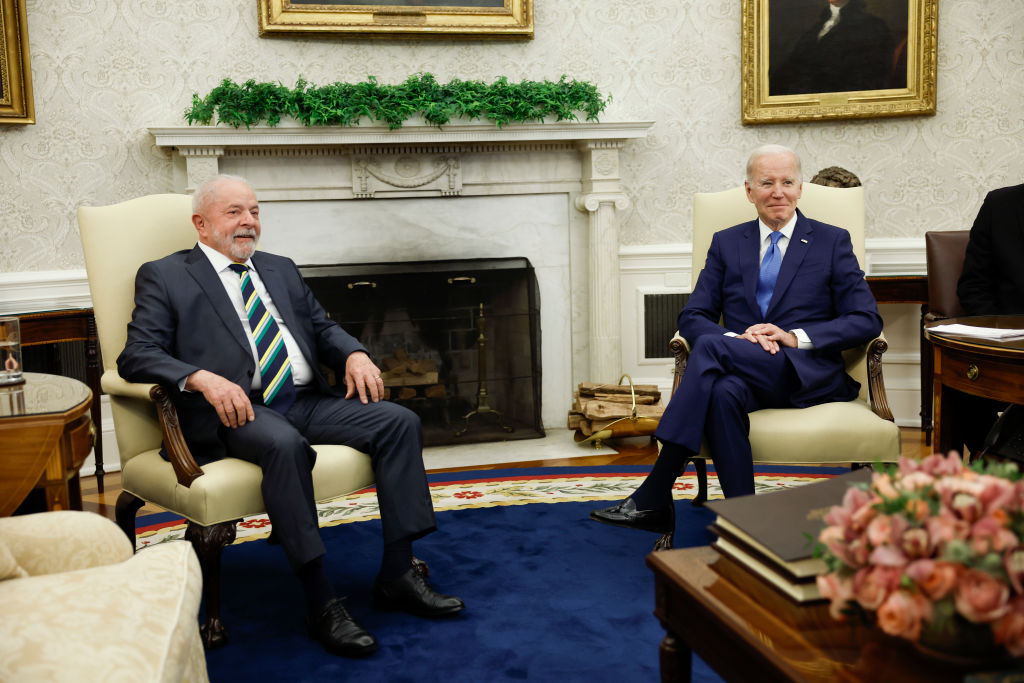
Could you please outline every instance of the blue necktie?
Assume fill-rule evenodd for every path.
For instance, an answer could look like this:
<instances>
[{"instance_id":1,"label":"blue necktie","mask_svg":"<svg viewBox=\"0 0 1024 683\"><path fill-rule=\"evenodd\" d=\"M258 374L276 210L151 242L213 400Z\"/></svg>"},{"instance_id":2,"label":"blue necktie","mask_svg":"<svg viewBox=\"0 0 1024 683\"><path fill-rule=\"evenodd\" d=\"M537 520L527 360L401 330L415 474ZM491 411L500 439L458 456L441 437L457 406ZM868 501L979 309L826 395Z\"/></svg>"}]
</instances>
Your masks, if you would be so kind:
<instances>
[{"instance_id":1,"label":"blue necktie","mask_svg":"<svg viewBox=\"0 0 1024 683\"><path fill-rule=\"evenodd\" d=\"M782 257L778 242L782 235L781 231L775 231L770 234L771 244L766 252L761 264L756 291L756 298L762 317L766 315L768 307L781 266Z\"/></svg>"},{"instance_id":2,"label":"blue necktie","mask_svg":"<svg viewBox=\"0 0 1024 683\"><path fill-rule=\"evenodd\" d=\"M246 266L242 264L233 263L228 267L239 275L245 309L257 351L264 404L282 414L286 413L295 400L295 391L290 362L281 331L273 316L269 313L258 294Z\"/></svg>"}]
</instances>

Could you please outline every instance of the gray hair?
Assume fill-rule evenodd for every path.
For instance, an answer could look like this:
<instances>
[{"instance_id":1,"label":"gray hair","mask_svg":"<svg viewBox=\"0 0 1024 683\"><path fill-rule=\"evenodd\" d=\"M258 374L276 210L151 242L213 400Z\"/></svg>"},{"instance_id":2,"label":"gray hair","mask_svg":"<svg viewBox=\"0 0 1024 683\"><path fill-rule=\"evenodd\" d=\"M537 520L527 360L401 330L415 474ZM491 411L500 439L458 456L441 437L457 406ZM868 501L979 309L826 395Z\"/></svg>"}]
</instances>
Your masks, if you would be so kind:
<instances>
[{"instance_id":1,"label":"gray hair","mask_svg":"<svg viewBox=\"0 0 1024 683\"><path fill-rule=\"evenodd\" d=\"M196 190L192 198L192 210L194 214L198 214L207 201L216 193L217 186L221 183L227 181L232 181L239 182L251 187L246 179L240 176L228 174L218 174L203 182Z\"/></svg>"},{"instance_id":2,"label":"gray hair","mask_svg":"<svg viewBox=\"0 0 1024 683\"><path fill-rule=\"evenodd\" d=\"M772 156L784 154L792 155L796 163L797 176L796 180L802 181L802 166L799 156L791 149L785 146L776 144L767 144L758 147L752 152L748 159L746 167L746 179L748 183L752 182L752 177L753 165L758 158L766 156Z\"/></svg>"}]
</instances>

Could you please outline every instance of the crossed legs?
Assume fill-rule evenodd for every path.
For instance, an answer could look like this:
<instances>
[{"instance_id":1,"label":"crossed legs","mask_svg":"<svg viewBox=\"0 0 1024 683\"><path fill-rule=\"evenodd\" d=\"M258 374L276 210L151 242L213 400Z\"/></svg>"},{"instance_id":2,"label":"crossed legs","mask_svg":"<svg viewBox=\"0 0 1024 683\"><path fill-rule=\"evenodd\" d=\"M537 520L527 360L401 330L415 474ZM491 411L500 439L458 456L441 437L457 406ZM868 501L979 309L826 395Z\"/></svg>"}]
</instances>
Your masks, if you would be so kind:
<instances>
[{"instance_id":1,"label":"crossed legs","mask_svg":"<svg viewBox=\"0 0 1024 683\"><path fill-rule=\"evenodd\" d=\"M666 509L671 507L673 485L687 459L700 450L702 439L707 441L724 495L728 497L753 493L753 469L749 438L749 412L763 408L788 406L790 396L797 385L797 379L784 353L770 354L747 340L720 335L708 335L698 339L689 356L686 371L660 422L656 435L663 445L649 476L630 497L613 507L591 513L592 518L608 523L660 530L670 520Z\"/></svg>"}]
</instances>

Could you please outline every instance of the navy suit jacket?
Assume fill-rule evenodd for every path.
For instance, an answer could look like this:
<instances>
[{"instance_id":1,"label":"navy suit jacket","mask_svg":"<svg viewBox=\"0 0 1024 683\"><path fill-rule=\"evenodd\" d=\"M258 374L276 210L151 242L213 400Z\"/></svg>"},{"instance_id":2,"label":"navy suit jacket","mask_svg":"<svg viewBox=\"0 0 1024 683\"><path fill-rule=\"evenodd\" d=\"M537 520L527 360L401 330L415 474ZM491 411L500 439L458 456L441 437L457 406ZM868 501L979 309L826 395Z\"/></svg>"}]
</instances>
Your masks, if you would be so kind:
<instances>
[{"instance_id":1,"label":"navy suit jacket","mask_svg":"<svg viewBox=\"0 0 1024 683\"><path fill-rule=\"evenodd\" d=\"M707 257L707 262L689 299L678 320L679 334L693 343L703 334L723 335L722 320L725 330L740 334L751 325L762 322L774 323L784 330L803 329L816 347L812 350L782 348L799 381L799 390L789 398L795 407L804 407L828 401L853 400L860 385L845 373L841 351L866 342L881 334L882 322L875 301L853 252L849 233L844 229L807 218L798 210L796 224L785 254L766 316L761 315L755 295L759 271L760 234L757 219L715 233Z\"/></svg>"},{"instance_id":2,"label":"navy suit jacket","mask_svg":"<svg viewBox=\"0 0 1024 683\"><path fill-rule=\"evenodd\" d=\"M180 251L159 260L142 264L135 281L135 310L128 326L126 346L117 360L119 374L129 382L160 383L170 389L187 443L198 461L204 462L224 456L226 450L216 435L221 421L201 393L178 392L178 381L201 368L225 377L250 392L256 365L248 340L249 330L244 327L210 261L197 245L193 249ZM319 367L321 363L343 375L346 359L353 351L366 351L360 343L329 318L306 285L296 265L288 258L256 251L251 260L288 329L312 367L317 388L323 393L336 394Z\"/></svg>"}]
</instances>

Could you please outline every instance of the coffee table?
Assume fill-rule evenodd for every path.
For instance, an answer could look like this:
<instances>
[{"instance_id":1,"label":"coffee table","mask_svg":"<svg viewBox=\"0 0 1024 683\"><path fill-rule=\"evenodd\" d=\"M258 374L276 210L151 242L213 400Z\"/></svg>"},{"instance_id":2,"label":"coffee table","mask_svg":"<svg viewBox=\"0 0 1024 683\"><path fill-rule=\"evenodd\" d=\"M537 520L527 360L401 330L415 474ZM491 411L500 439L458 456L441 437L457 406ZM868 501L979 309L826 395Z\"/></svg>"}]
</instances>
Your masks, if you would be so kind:
<instances>
[{"instance_id":1,"label":"coffee table","mask_svg":"<svg viewBox=\"0 0 1024 683\"><path fill-rule=\"evenodd\" d=\"M655 615L668 632L660 647L661 681L690 681L692 652L696 654L728 681L870 681L874 683L893 681L962 681L973 666L934 658L917 652L911 643L887 636L876 628L832 620L826 603L795 604L754 577L741 588L736 582L725 578L718 563L724 559L711 546L650 553L645 561L655 574ZM999 669L998 662L982 669Z\"/></svg>"}]
</instances>

